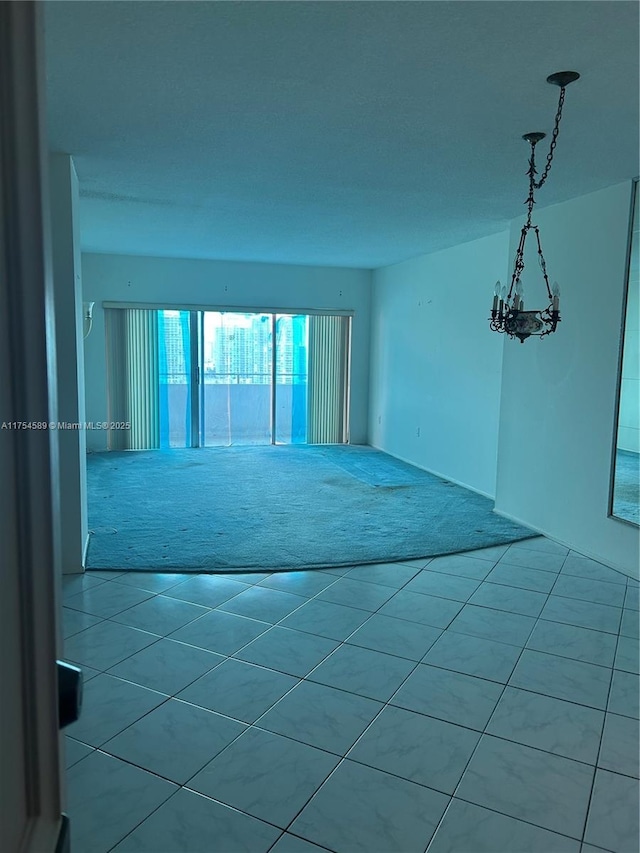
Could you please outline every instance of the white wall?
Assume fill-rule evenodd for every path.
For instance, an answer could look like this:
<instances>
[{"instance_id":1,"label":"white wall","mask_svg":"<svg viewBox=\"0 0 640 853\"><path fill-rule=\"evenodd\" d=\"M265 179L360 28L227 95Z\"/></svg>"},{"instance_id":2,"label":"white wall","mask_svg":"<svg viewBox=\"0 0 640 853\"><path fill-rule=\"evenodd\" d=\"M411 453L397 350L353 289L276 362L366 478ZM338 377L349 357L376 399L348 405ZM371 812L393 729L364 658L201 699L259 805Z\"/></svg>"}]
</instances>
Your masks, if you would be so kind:
<instances>
[{"instance_id":1,"label":"white wall","mask_svg":"<svg viewBox=\"0 0 640 853\"><path fill-rule=\"evenodd\" d=\"M370 405L370 444L400 458L492 497L495 493L496 463L503 338L489 329L488 323L495 281L507 277L508 231L375 271L372 306Z\"/></svg>"},{"instance_id":2,"label":"white wall","mask_svg":"<svg viewBox=\"0 0 640 853\"><path fill-rule=\"evenodd\" d=\"M166 304L186 304L300 311L311 308L353 310L351 392L351 443L367 443L370 300L371 272L367 270L194 260L89 254L82 254L84 300L95 301L93 328L85 343L86 404L87 420L96 422L107 420L106 367L103 301L121 301ZM106 433L94 431L87 434L87 449L106 450Z\"/></svg>"},{"instance_id":3,"label":"white wall","mask_svg":"<svg viewBox=\"0 0 640 853\"><path fill-rule=\"evenodd\" d=\"M58 386L58 420L72 424L84 424L85 416L82 311L82 292L78 211L79 198L78 179L70 155L59 153L50 156L50 190L52 249L56 334L56 363ZM86 486L86 435L84 429L58 430L60 477L60 531L63 573L81 573L88 533Z\"/></svg>"},{"instance_id":4,"label":"white wall","mask_svg":"<svg viewBox=\"0 0 640 853\"><path fill-rule=\"evenodd\" d=\"M94 327L85 344L88 420L106 420L105 349L102 301L181 303L301 310L315 308L354 309L351 432L352 443L366 443L495 498L497 510L581 552L638 576L638 530L607 515L631 186L630 182L536 212L550 275L562 285L562 323L555 335L521 344L489 331L487 322L495 279L507 280L522 222L514 222L510 231L375 271L83 254L84 299L96 301ZM527 281L538 265L528 254L524 279L527 305L544 303L539 276ZM89 449L106 449L106 434L93 432L87 435Z\"/></svg>"},{"instance_id":5,"label":"white wall","mask_svg":"<svg viewBox=\"0 0 640 853\"><path fill-rule=\"evenodd\" d=\"M638 577L638 529L608 516L608 509L619 350L632 184L627 182L536 212L534 219L540 226L542 245L550 275L561 285L561 323L557 332L542 340L506 341L503 362L496 509L571 547ZM527 288L527 272L537 271L535 255L524 274L526 302L536 302L534 284ZM522 222L512 222L510 254L513 258Z\"/></svg>"}]
</instances>

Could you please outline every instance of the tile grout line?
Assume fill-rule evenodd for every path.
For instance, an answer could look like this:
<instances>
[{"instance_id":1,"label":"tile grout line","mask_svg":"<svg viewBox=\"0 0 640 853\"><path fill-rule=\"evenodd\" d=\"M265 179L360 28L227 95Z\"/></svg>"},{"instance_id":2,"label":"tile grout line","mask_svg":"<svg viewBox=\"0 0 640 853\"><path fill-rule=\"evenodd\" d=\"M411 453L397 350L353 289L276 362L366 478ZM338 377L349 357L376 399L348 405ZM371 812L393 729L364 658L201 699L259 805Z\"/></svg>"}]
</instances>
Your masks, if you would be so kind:
<instances>
[{"instance_id":1,"label":"tile grout line","mask_svg":"<svg viewBox=\"0 0 640 853\"><path fill-rule=\"evenodd\" d=\"M187 788L187 791L188 790L192 790L186 787L188 786L189 781L195 777L204 767L205 766L215 759L225 751L233 743L247 731L252 728L256 728L260 731L265 731L265 730L260 728L257 724L261 718L286 697L293 690L303 681L307 679L304 676L303 678L299 680L297 684L293 685L287 692L268 709L262 714L252 723L248 724L246 728L242 731L228 744L218 753L210 759L200 768L182 785L181 784L179 789ZM338 768L344 761L346 758L346 756L339 756L339 758L338 762L331 772L328 775L318 787L304 804L302 807L296 814L288 824L286 829L283 830L283 835L297 818L301 812L315 795L320 789L328 780ZM336 651L344 645L346 644L344 639L343 641L341 641L339 646L325 657L322 661L317 664L309 671L311 672L317 668L320 664L322 662L332 655L331 654ZM375 721L382 712L387 705L389 703L383 703L381 708L380 708L378 712L367 727L366 726L365 732L369 728L371 724ZM120 732L117 734L120 734L125 731L129 728L134 725L150 713L152 712L150 711L148 713L139 718L124 729ZM415 662L415 666L414 667L411 671L406 677L404 680L406 681L406 678L407 678L414 672L418 665L418 662ZM239 651L240 651L252 642L254 640L250 641L235 652L232 654L236 654L238 650ZM362 626L357 627L359 628L354 629L354 631L350 633L346 639L351 636ZM177 699L177 696L173 695L175 696L167 697L167 702L168 700L170 698L174 698L178 701L183 701ZM226 656L226 660L235 659L230 656ZM312 598L314 598L318 596L323 590L314 595ZM130 764L132 763L125 760L127 759L117 759L120 760L124 760L126 764L127 763ZM281 620L286 619L289 614L288 614L284 616L283 616ZM219 664L211 670L208 672L210 672L217 668L217 666L222 665L220 664ZM355 743L350 746L348 751L354 747ZM157 774L152 774L157 776L160 778L164 779L165 777L158 776L159 775ZM275 627L280 623L275 623L275 624L270 627ZM276 734L278 733L269 732L269 730L266 730L268 732L271 734ZM369 618L374 615L375 611L374 610ZM295 741L295 738L287 738L294 741ZM335 756L335 753L327 753L334 756ZM122 838L116 843L120 843L123 839ZM384 603L379 606L381 607L387 602L382 602ZM370 619L366 619L364 625ZM227 805L225 806L230 807L226 804L222 803L222 805ZM358 695L359 697L359 694L349 694L352 695ZM110 757L118 758L119 757L113 756ZM267 667L263 667L261 668L268 669ZM162 702L161 705L166 703L166 702ZM248 814L249 813L241 812L244 814ZM238 721L243 723L246 721ZM416 574L421 570L420 568ZM338 578L344 576L340 576L336 579L340 579ZM332 587L333 584L328 585ZM347 693L349 692L347 691L342 691ZM363 732L362 732L361 736L365 733ZM312 747L317 749L319 748L317 747ZM219 802L221 801L214 800L214 801ZM253 818L255 816L249 815ZM153 709L150 710L157 710L155 708ZM300 607L301 607L305 605L300 605ZM114 737L115 737L119 735L114 735ZM327 752L329 752L325 750L321 750ZM110 756L110 753L106 753L104 754L109 754ZM203 709L206 710L211 710L209 709ZM137 765L131 765L134 766L139 766ZM148 772L153 772L151 771L145 771ZM215 799L213 798L207 798L210 799ZM281 735L281 736L286 737L286 736ZM340 689L338 688L333 688L336 689ZM373 700L376 701L380 701L378 700ZM155 707L160 707L161 706L157 706ZM296 610L298 609L300 608L296 608ZM205 673L205 675L207 674L209 673ZM200 676L198 677L202 677L204 676ZM201 706L197 706L195 707L199 707ZM216 713L218 712L214 712L212 713ZM227 715L223 715L221 716L225 716ZM359 738L355 741L359 740ZM291 612L295 612L295 609L294 611ZM309 672L307 675L310 674ZM108 741L106 742L105 743L108 743ZM276 841L279 840L278 838ZM407 583L409 582L408 580ZM308 599L311 600L313 599ZM253 665L255 664L250 664ZM197 680L199 679L194 679ZM314 683L316 682L311 682ZM233 719L235 718L230 718ZM140 768L143 769L145 768ZM410 780L405 780L408 781ZM194 792L197 793L199 792ZM240 811L242 810L237 810Z\"/></svg>"},{"instance_id":2,"label":"tile grout line","mask_svg":"<svg viewBox=\"0 0 640 853\"><path fill-rule=\"evenodd\" d=\"M356 740L349 748L344 756L341 757L341 759L336 766L332 772L322 784L314 793L309 799L303 808L305 808L308 803L317 794L322 787L328 780L337 770L348 757L348 755L358 743L365 735L370 728L372 727L375 722L381 715L387 707L392 706L390 707L397 707L392 705L391 705L391 701L404 684L409 678L417 669L420 664L424 659L424 655L420 662L416 662L416 663L412 670L409 672L405 678L396 689L390 698L383 705L375 716L361 733ZM461 782L462 777L466 771L466 769L468 766L476 750L479 745L483 735L486 733L486 729L495 711L495 708L499 702L506 689L507 685L508 684L505 684L499 698L498 699L494 708L494 711L489 718L489 719L485 725L485 727L481 733L475 748L474 749L470 756L464 771L463 772L460 780ZM441 820L448 809L451 802L452 801L458 786L460 785L460 781L454 790L454 794L449 795L444 792L440 791L437 792L445 795L445 796L449 796L450 798L449 804L448 804L443 813ZM335 651L330 654L333 654L338 651L339 648L346 644L347 640L360 628L354 630L341 644L342 645L338 647L338 649L334 650ZM456 616L452 617L452 618L447 626L443 629L441 629L441 633L440 635L441 637L444 633L449 627L458 614L456 614ZM432 840L439 825L439 822L436 827L436 829L432 835L428 843L427 850L430 845ZM292 820L289 825L289 828L295 820L299 815L301 813L302 809L301 809ZM532 625L531 631L528 636L530 636L531 633L535 627L535 624L537 624L537 618L536 621L533 626ZM430 647L431 649L433 646L439 640L439 636ZM255 721L256 726L258 724L261 718L257 718L259 719ZM519 661L519 659L525 647L523 647L520 654L518 658ZM310 671L308 675L312 673L317 667L314 667L314 669ZM405 779L404 781L412 782L411 781L413 780L409 780ZM514 663L514 669L515 671L515 666L517 666L517 660L515 665ZM401 778L399 779L405 778L396 776L396 778ZM551 593L548 593L547 595L547 599L548 597ZM425 651L425 655L428 654L428 649L426 653ZM459 612L458 610L458 613L463 609L461 607ZM381 604L380 607L384 606L384 604ZM345 691L343 692L349 693L349 691ZM282 701L283 697L278 701ZM461 728L465 728L467 727L461 726ZM470 731L478 731L476 730L470 729L472 730ZM415 782L412 784L420 784ZM430 786L422 786L427 788ZM391 601L393 597L392 595L392 598L388 600ZM354 695L361 695L359 694L351 694ZM432 789L430 790L435 790L437 791L437 789ZM408 584L411 581L407 581ZM394 775L395 777L395 774L391 774L389 775ZM482 679L485 680L490 680L488 679ZM333 688L336 689L341 689L339 688ZM437 718L432 718L435 719L439 719ZM306 680L306 678L302 680ZM264 713L268 713L268 711ZM366 765L364 766L368 766L370 765ZM399 588L402 589L403 587ZM362 624L366 624L366 621L365 623ZM320 664L316 665L319 666ZM464 603L463 606L464 608ZM410 620L405 620L408 621ZM491 682L494 683L496 682ZM277 702L276 705L278 704ZM424 715L427 716L429 715ZM377 768L372 768L375 769ZM386 771L381 771L384 772Z\"/></svg>"},{"instance_id":3,"label":"tile grout line","mask_svg":"<svg viewBox=\"0 0 640 853\"><path fill-rule=\"evenodd\" d=\"M607 724L608 709L612 690L616 656L620 638L619 632L616 641L616 648L611 669L611 677L610 677L604 716L599 740L594 769L594 774L592 779L588 798L581 839L581 844L589 843L585 841L595 786L595 782L598 770L598 765L600 758L604 736L604 732ZM621 622L620 620L619 631L621 627Z\"/></svg>"},{"instance_id":4,"label":"tile grout line","mask_svg":"<svg viewBox=\"0 0 640 853\"><path fill-rule=\"evenodd\" d=\"M345 645L354 645L347 642L359 630L370 621L371 617L379 613L379 610L387 603L393 599L398 592L404 589L408 583L416 577L423 571L426 569L429 563L426 564L421 568L419 568L415 575L404 583L403 585L397 588L393 588L396 589L389 599L378 606L378 608L374 611L366 611L370 614L361 625L356 628L341 641L334 641L340 644L331 652L330 652L309 671L309 673L301 678L298 676L294 676L299 679L298 684L294 685L288 692L275 703L266 711L252 723L247 726L231 743L232 743L246 731L250 728L254 727L261 731L265 731L261 729L258 724L260 720L271 708L276 706L283 699L299 684L303 681L307 679L308 675L309 675L328 658L336 652ZM349 753L365 734L377 719L385 708L389 707L392 698L398 691L406 681L416 670L420 664L424 661L424 657L429 653L429 651L442 635L450 628L451 622L455 619L458 614L455 615L449 623L446 628L443 629L438 627L437 630L439 630L440 634L429 647L425 653L419 661L411 661L414 665L410 672L407 675L401 683L395 690L390 699L383 703L382 706L376 715L367 726L364 730L358 737L354 743L349 747L346 754L340 757L338 763L334 769L325 780L317 789L311 796L307 802L302 808L306 807L306 805L315 795L335 771L347 758L348 753ZM302 607L307 603L315 599L323 592L327 589L335 584L340 578L344 578L346 576L344 575L336 575L336 580L334 581L322 590L310 597L304 597L308 600L305 601L292 611L281 618L278 622L272 623L264 623L268 625L268 626L263 633L259 635L259 637L263 636L273 627L287 627L280 624L281 622L294 612L295 612ZM239 660L234 657L237 653L241 651L253 642L259 638L254 638L244 645L240 647L230 655L222 655L223 658L227 660ZM539 621L554 621L552 620L541 620L540 614L535 620L530 632L529 633L524 645L521 649L518 659L519 660L521 656L523 651L527 648L526 644L530 638L533 631ZM479 744L482 737L486 733L486 729L490 722L495 712L495 708L496 708L500 700L499 699L486 725L479 738L478 743ZM209 614L203 614L197 617L189 622L185 623L185 625L179 627L185 627L196 622L201 618ZM193 680L197 680L210 672L214 670L224 662L224 660L220 663L216 664L212 669L207 671L207 673L204 673ZM163 590L163 591L150 595L149 599L146 599L148 602L158 595L162 595L169 590ZM220 611L218 612L229 613L229 615L239 616L241 618L254 618L252 617L247 617L240 614L234 614L233 612L225 611ZM110 621L114 624L123 624L114 622L112 618L108 617L97 617L104 621ZM153 634L159 639L168 639L170 635L157 635ZM454 791L454 795L450 795L450 800L449 804L445 810L443 817L446 813L452 800L455 795ZM557 582L557 578L560 576L560 572L554 573L556 575L556 579L553 584L552 589L555 587L555 583ZM461 603L462 605L458 613L462 610L467 603L468 603L469 599L465 600L467 601ZM219 605L213 608L209 608L209 613L213 612L218 610ZM254 588L261 582L258 581L247 588ZM508 683L503 686L503 689L500 697L501 699L508 684ZM489 570L489 572L501 561L497 560ZM303 632L301 633L307 633L311 636L323 636L309 632ZM293 822L297 817L300 812L298 813L287 826L290 827ZM491 583L490 581L486 581L486 575L485 579L479 582L479 587L483 583L487 582ZM254 663L243 661L249 665L260 666L260 664L252 664ZM550 592L546 594L547 602L552 592L551 589ZM350 691L343 691L351 695L360 696L360 694L351 694ZM167 698L178 698L174 693L172 696L167 696ZM614 659L614 664L610 668L613 674L613 670L615 663L615 656ZM151 632L145 631L142 629L135 629L137 630L141 630L145 633L151 634ZM407 660L406 658L402 658L398 655L399 656L393 656L403 660ZM340 606L350 607L352 605L347 605L341 604ZM226 600L230 601L235 597L235 595ZM263 666L260 668L269 669L271 667ZM517 661L512 670L512 674L515 669L515 666L517 666ZM155 642L149 646L146 648L151 648L155 643ZM188 782L184 785L180 786L182 788L187 786ZM145 649L132 653L137 654ZM378 652L384 654L389 654L391 653L385 652ZM432 840L434 836L433 835L429 842L429 846ZM439 598L439 596L430 596L433 598ZM420 625L424 623L416 623L412 622L412 624L418 624ZM602 736L601 735L600 744L600 748L601 746ZM377 585L375 581L373 581L372 584ZM182 643L185 645L192 645L187 643ZM199 648L201 647L195 646L191 646L195 648ZM491 681L491 679L481 679L484 680ZM392 618L403 618L401 617L389 617ZM587 630L598 630L596 629L584 629ZM411 622L413 620L402 620ZM125 608L125 611L132 608ZM466 768L463 772L463 776L466 771ZM381 586L386 586L383 584L378 584ZM618 632L618 642L620 635ZM177 640L175 642L181 642L183 641ZM340 690L342 688L332 688ZM276 839L275 844L280 839ZM527 568L525 567L516 567L517 568ZM223 604L227 602L222 602L219 604ZM138 605L132 605L133 608ZM107 671L101 671L103 674ZM464 635L467 636L475 636L473 635ZM610 684L609 691L611 688L611 682ZM537 826L536 824L532 824L530 825ZM362 581L368 583L370 581ZM513 587L517 589L521 587ZM239 595L243 593L238 593L236 595ZM142 719L146 715L138 719ZM99 752L101 748L97 748ZM220 753L213 757L217 757ZM495 608L487 608L490 609L497 609ZM511 611L503 611L506 612L513 612ZM70 636L77 636L77 634L73 634L75 635ZM122 731L125 731L128 726ZM295 740L295 737L290 739ZM145 590L149 593L151 591ZM165 777L158 777L163 779ZM501 811L497 813L502 814ZM424 594L422 593L415 593L418 594ZM453 600L451 599L444 599L447 600ZM598 603L596 602L589 602L592 603ZM561 624L567 624L565 623L558 623ZM124 626L127 627L133 627L131 626ZM177 628L176 631L181 629ZM298 630L296 629L289 629L292 630ZM179 701L185 701L183 700L176 700ZM396 777L399 778L405 778L403 777ZM180 598L175 600L181 600ZM475 606L481 606L480 604ZM359 607L354 609L360 609ZM95 627L94 625L89 627ZM216 654L220 654L217 651ZM444 666L442 669L446 669ZM380 701L379 699L374 701ZM568 701L567 699L562 701ZM213 713L219 713L218 711ZM225 750L221 750L222 753ZM364 765L368 767L370 765ZM418 782L413 784L419 784ZM120 615L118 614L112 614L115 615ZM511 644L505 644L508 645L513 645ZM378 651L376 650L370 650L373 651ZM313 683L318 683L316 682L310 682ZM541 694L544 695L549 695L547 694ZM576 704L581 704L579 703L573 703ZM151 771L145 771L148 772L153 772ZM404 780L407 781L412 781L410 780ZM215 799L213 798L207 798L210 799ZM350 578L353 580L355 578ZM274 591L279 591L278 589ZM327 603L332 603L331 601ZM93 613L89 615L94 615ZM88 630L87 628L83 630ZM77 633L82 633L81 631ZM456 633L455 631L451 633ZM113 677L118 677L117 675ZM477 675L473 677L478 677ZM195 707L200 707L199 705ZM395 707L394 705L390 707ZM221 716L226 716L225 714ZM313 748L318 748L317 746ZM132 766L137 766L136 764ZM390 775L395 775L394 773ZM180 584L175 585L179 586ZM134 725L135 723L130 724ZM231 744L226 745L230 746ZM282 831L286 832L287 830ZM161 705L165 703L163 702ZM118 735L114 735L114 737L116 736ZM245 590L241 591L244 592ZM127 658L123 659L126 660ZM426 594L429 595L429 593ZM101 623L96 624L102 624ZM475 748L474 751L475 754ZM468 768L468 762L467 765ZM565 559L566 561L566 556ZM489 562L491 561L486 561ZM355 579L358 580L360 579ZM621 616L622 618L622 613ZM437 626L432 626L435 627ZM576 626L579 627L581 626ZM604 632L607 633L609 632ZM498 642L500 641L495 641ZM207 650L210 651L212 650ZM494 683L496 682L491 682ZM184 689L186 688L181 688ZM159 707L161 706L156 706ZM154 710L156 709L151 709ZM606 710L605 713L606 715ZM243 722L245 721L240 721ZM95 747L94 750L95 752ZM329 753L332 754L334 753ZM199 772L201 771L196 771ZM429 786L424 786L427 787ZM432 789L435 790L437 789ZM225 805L227 804L222 804ZM434 834L435 836L435 831Z\"/></svg>"},{"instance_id":5,"label":"tile grout line","mask_svg":"<svg viewBox=\"0 0 640 853\"><path fill-rule=\"evenodd\" d=\"M491 736L486 732L495 714L497 708L505 694L509 682L526 648L526 645L541 617L537 617L525 641L507 681L504 685L502 691L495 704L493 710L489 716L481 733L477 743L473 750L453 791L449 805L443 814L427 846L425 853L427 853L438 831L444 820L445 815L453 801L472 760L485 736ZM546 598L547 602L556 583L555 580ZM500 811L496 813L502 814ZM512 817L510 814L506 816ZM541 827L545 829L548 827Z\"/></svg>"}]
</instances>

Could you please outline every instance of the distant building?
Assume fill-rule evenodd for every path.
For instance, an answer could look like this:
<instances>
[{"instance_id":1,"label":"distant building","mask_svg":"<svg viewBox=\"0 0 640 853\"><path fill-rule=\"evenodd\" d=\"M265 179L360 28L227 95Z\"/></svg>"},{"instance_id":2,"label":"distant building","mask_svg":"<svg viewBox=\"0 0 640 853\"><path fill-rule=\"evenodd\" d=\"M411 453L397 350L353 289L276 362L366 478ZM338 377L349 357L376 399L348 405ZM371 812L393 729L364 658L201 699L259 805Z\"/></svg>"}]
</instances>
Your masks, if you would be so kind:
<instances>
[{"instance_id":1,"label":"distant building","mask_svg":"<svg viewBox=\"0 0 640 853\"><path fill-rule=\"evenodd\" d=\"M271 315L256 315L251 318L249 325L233 324L232 315L228 315L224 326L205 326L206 334L203 346L205 383L210 384L271 384L272 333ZM161 342L161 373L168 384L184 384L188 382L189 355L188 351L189 331L189 312L161 311L159 327ZM306 370L306 318L293 318L287 316L276 319L276 368L279 384L295 384L294 374L304 374Z\"/></svg>"},{"instance_id":2,"label":"distant building","mask_svg":"<svg viewBox=\"0 0 640 853\"><path fill-rule=\"evenodd\" d=\"M188 381L187 356L185 352L185 345L188 340L188 328L189 318L187 312L169 311L162 311L160 315L159 332L164 341L164 350L166 358L166 382L170 384L184 384ZM161 356L161 372L165 373L162 369L163 360Z\"/></svg>"},{"instance_id":3,"label":"distant building","mask_svg":"<svg viewBox=\"0 0 640 853\"><path fill-rule=\"evenodd\" d=\"M257 316L252 318L250 326L230 326L216 330L212 348L213 370L209 372L208 381L226 382L245 384L268 384L271 380L271 328L270 317Z\"/></svg>"}]
</instances>

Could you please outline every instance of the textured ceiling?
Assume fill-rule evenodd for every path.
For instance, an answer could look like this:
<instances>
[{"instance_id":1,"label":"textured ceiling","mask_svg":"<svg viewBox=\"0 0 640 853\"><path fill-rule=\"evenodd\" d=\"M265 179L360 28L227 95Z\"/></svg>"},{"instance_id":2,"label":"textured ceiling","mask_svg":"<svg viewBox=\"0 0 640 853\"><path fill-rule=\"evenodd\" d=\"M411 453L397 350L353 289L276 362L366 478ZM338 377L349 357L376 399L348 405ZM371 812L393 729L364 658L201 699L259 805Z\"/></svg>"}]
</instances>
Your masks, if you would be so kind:
<instances>
[{"instance_id":1,"label":"textured ceiling","mask_svg":"<svg viewBox=\"0 0 640 853\"><path fill-rule=\"evenodd\" d=\"M45 3L49 140L51 149L73 154L80 181L82 246L85 251L374 268L500 231L524 211L528 147L520 138L527 131L552 129L559 90L544 82L548 73L576 69L583 77L568 88L557 152L549 180L539 192L539 206L556 203L634 177L638 172L638 3L630 2L277 2L52 2ZM548 149L548 138L537 147L542 162Z\"/></svg>"}]
</instances>

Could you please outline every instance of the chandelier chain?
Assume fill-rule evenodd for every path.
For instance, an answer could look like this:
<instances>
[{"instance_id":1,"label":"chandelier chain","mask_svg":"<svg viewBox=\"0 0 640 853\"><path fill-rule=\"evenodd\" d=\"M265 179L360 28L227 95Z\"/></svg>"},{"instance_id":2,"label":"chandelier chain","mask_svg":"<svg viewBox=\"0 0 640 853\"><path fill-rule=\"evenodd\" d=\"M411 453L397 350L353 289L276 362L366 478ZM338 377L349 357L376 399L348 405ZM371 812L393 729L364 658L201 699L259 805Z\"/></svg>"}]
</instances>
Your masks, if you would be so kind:
<instances>
[{"instance_id":1,"label":"chandelier chain","mask_svg":"<svg viewBox=\"0 0 640 853\"><path fill-rule=\"evenodd\" d=\"M557 142L557 138L559 133L559 127L561 119L565 96L565 86L560 88L560 94L558 108L556 113L553 133L549 151L547 157L545 168L539 181L532 184L535 189L540 189L545 182L550 170Z\"/></svg>"},{"instance_id":2,"label":"chandelier chain","mask_svg":"<svg viewBox=\"0 0 640 853\"><path fill-rule=\"evenodd\" d=\"M519 279L524 267L524 245L528 231L533 227L538 237L538 259L540 263L550 299L551 293L546 272L546 266L541 250L536 226L532 225L531 219L535 200L534 194L545 182L550 170L557 142L565 95L565 87L561 87L559 101L554 123L554 127L549 151L547 155L546 164L540 180L536 182L534 177L537 173L535 162L535 141L531 141L531 154L529 162L529 168L527 174L529 178L529 193L525 203L527 207L527 219L522 231L520 243L516 253L516 261L508 296L511 299L515 284Z\"/></svg>"}]
</instances>

